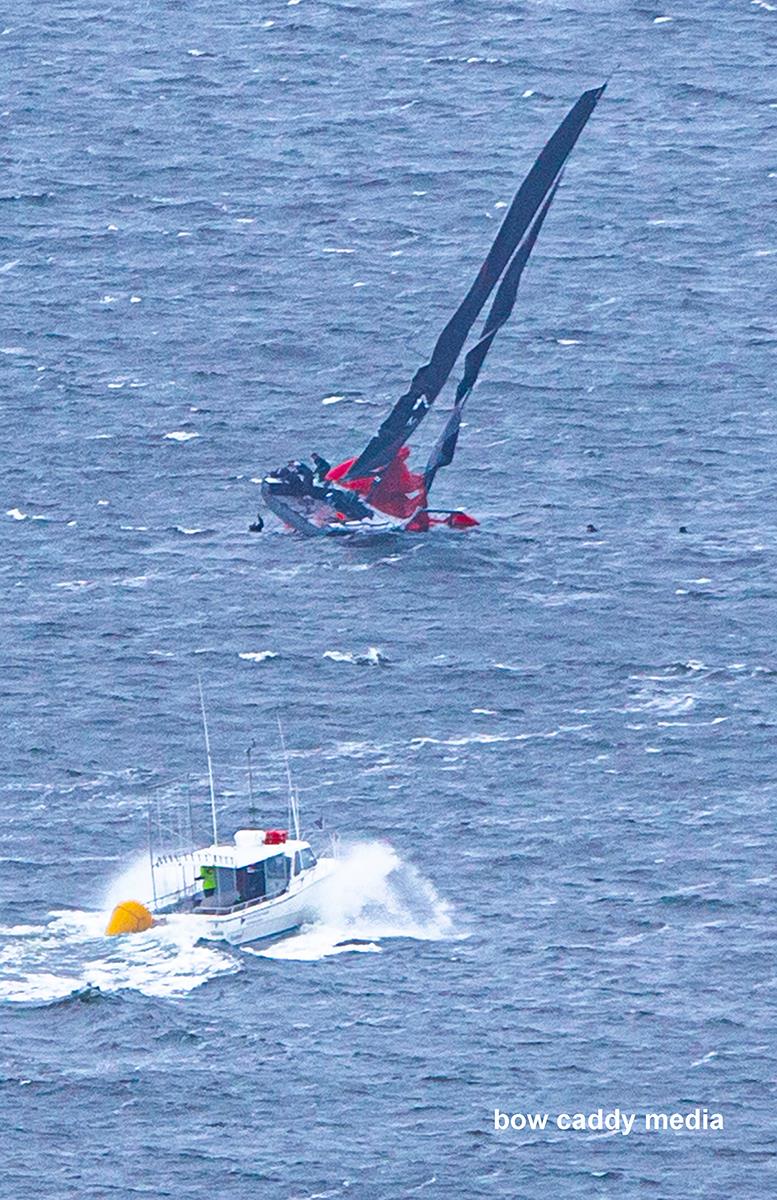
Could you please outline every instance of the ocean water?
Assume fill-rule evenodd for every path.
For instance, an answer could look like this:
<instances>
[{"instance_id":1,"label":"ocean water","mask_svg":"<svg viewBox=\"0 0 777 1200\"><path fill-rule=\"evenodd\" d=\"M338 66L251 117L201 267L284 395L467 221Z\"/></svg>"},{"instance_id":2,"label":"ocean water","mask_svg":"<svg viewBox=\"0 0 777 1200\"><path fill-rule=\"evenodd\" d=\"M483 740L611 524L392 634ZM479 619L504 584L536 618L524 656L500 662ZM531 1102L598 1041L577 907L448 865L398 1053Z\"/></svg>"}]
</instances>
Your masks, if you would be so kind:
<instances>
[{"instance_id":1,"label":"ocean water","mask_svg":"<svg viewBox=\"0 0 777 1200\"><path fill-rule=\"evenodd\" d=\"M608 0L284 2L19 0L0 19L4 86L0 231L2 692L0 871L1 1198L359 1198L770 1198L775 1194L775 830L777 651L774 388L777 149L777 7L762 0L659 4ZM333 460L359 450L420 363L475 272L517 184L577 94L611 75L608 89L577 148L526 275L514 317L495 344L473 397L456 464L440 476L436 499L479 516L477 531L353 546L247 534L263 470L316 448ZM173 815L191 797L200 838L209 830L196 674L207 695L222 828L247 821L246 750L251 747L262 820L284 820L284 778L275 720L281 711L307 830L320 849L337 830L343 858L318 920L297 937L244 951L196 943L176 925L112 943L101 936L107 910L142 875L148 802ZM495 1132L493 1114L615 1109L723 1113L724 1130L694 1133ZM419 462L451 401L450 388L418 438Z\"/></svg>"}]
</instances>

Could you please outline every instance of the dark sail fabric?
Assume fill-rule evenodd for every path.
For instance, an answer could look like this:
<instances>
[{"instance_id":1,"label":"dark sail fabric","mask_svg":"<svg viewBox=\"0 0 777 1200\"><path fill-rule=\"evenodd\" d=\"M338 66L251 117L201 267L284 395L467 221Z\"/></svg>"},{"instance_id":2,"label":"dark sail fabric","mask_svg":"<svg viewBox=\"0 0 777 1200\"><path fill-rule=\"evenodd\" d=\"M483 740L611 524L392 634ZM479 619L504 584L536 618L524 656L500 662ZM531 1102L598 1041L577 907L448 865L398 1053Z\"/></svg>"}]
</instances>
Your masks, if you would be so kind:
<instances>
[{"instance_id":1,"label":"dark sail fabric","mask_svg":"<svg viewBox=\"0 0 777 1200\"><path fill-rule=\"evenodd\" d=\"M349 478L379 474L392 461L398 450L417 428L446 381L473 325L558 176L566 160L605 89L604 85L583 93L545 146L516 194L489 252L470 290L438 338L431 359L417 371L408 390L400 399L350 470Z\"/></svg>"},{"instance_id":2,"label":"dark sail fabric","mask_svg":"<svg viewBox=\"0 0 777 1200\"><path fill-rule=\"evenodd\" d=\"M424 474L425 487L428 491L438 470L451 463L455 452L464 407L477 379L485 358L497 332L509 318L513 310L522 274L561 180L561 172L515 254L502 279L479 340L466 356L464 373L457 389L453 410L440 436L432 449Z\"/></svg>"}]
</instances>

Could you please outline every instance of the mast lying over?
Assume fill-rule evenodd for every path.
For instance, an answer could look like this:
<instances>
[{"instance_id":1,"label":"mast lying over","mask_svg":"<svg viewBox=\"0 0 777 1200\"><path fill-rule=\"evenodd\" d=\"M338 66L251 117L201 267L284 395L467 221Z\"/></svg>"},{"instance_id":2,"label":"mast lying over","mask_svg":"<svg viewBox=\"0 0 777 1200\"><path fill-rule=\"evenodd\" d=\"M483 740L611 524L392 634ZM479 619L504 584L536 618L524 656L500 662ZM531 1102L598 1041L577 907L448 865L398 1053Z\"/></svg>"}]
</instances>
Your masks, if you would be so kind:
<instances>
[{"instance_id":1,"label":"mast lying over","mask_svg":"<svg viewBox=\"0 0 777 1200\"><path fill-rule=\"evenodd\" d=\"M476 378L494 335L510 314L522 271L559 183L564 165L606 87L602 86L582 94L543 149L515 196L491 248L466 296L439 336L430 360L417 371L408 390L399 400L378 431L348 470L345 480L380 475L391 463L399 450L418 427L445 383L479 314L503 274L507 272L479 342L470 353L460 389L470 380L462 396L457 395L458 421L463 403ZM454 449L458 432L455 411L438 444L440 461L435 461L435 451L426 469L432 473L451 460L446 454Z\"/></svg>"},{"instance_id":2,"label":"mast lying over","mask_svg":"<svg viewBox=\"0 0 777 1200\"><path fill-rule=\"evenodd\" d=\"M464 406L476 382L483 363L497 332L509 318L513 310L522 274L561 180L560 174L518 248L504 275L478 341L466 355L464 373L458 385L453 410L432 450L424 472L424 485L428 492L439 468L450 464L454 457Z\"/></svg>"}]
</instances>

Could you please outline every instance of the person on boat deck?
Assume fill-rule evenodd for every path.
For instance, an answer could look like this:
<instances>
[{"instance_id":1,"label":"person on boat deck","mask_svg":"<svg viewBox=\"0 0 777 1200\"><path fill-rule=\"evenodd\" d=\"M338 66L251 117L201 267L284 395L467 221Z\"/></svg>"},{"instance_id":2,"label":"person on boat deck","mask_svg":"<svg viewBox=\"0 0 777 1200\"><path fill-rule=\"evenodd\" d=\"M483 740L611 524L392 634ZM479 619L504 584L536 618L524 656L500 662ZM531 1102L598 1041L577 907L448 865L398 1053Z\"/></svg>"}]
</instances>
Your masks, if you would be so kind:
<instances>
[{"instance_id":1,"label":"person on boat deck","mask_svg":"<svg viewBox=\"0 0 777 1200\"><path fill-rule=\"evenodd\" d=\"M277 478L287 485L290 493L301 495L309 494L313 486L314 479L313 472L307 464L296 460L289 460L288 464L277 472Z\"/></svg>"},{"instance_id":2,"label":"person on boat deck","mask_svg":"<svg viewBox=\"0 0 777 1200\"><path fill-rule=\"evenodd\" d=\"M322 456L316 452L312 452L310 457L313 463L313 476L314 482L320 485L324 483L331 468L331 464Z\"/></svg>"},{"instance_id":3,"label":"person on boat deck","mask_svg":"<svg viewBox=\"0 0 777 1200\"><path fill-rule=\"evenodd\" d=\"M370 476L349 480L343 478L356 460L354 456L333 468L325 475L328 481L337 483L341 486L355 491L373 507L390 515L402 518L410 518L421 508L426 507L427 501L423 475L410 470L406 464L411 450L407 447L402 447L389 465L379 476Z\"/></svg>"},{"instance_id":4,"label":"person on boat deck","mask_svg":"<svg viewBox=\"0 0 777 1200\"><path fill-rule=\"evenodd\" d=\"M199 877L202 884L202 888L205 898L209 899L213 897L216 891L216 872L214 867L208 866L202 866Z\"/></svg>"}]
</instances>

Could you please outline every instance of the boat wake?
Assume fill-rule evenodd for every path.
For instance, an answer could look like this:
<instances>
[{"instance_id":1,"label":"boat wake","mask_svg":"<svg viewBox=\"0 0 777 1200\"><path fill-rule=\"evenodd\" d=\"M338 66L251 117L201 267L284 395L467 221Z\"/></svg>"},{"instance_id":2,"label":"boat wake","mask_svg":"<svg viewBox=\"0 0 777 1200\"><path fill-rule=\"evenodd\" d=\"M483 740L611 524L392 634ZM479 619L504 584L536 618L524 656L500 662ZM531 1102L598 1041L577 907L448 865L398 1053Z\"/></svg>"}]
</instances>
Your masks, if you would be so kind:
<instances>
[{"instance_id":1,"label":"boat wake","mask_svg":"<svg viewBox=\"0 0 777 1200\"><path fill-rule=\"evenodd\" d=\"M345 850L319 893L317 919L298 933L263 949L248 949L248 953L276 959L311 961L346 952L378 952L383 939L406 938L430 941L460 936L455 927L451 907L416 869L402 860L392 847L382 842L357 843Z\"/></svg>"},{"instance_id":2,"label":"boat wake","mask_svg":"<svg viewBox=\"0 0 777 1200\"><path fill-rule=\"evenodd\" d=\"M0 1002L41 1006L73 999L131 991L151 997L168 998L185 995L214 977L240 971L240 961L220 947L198 943L195 932L172 924L128 937L105 939L106 912L61 911L50 913L43 924L0 927Z\"/></svg>"}]
</instances>

